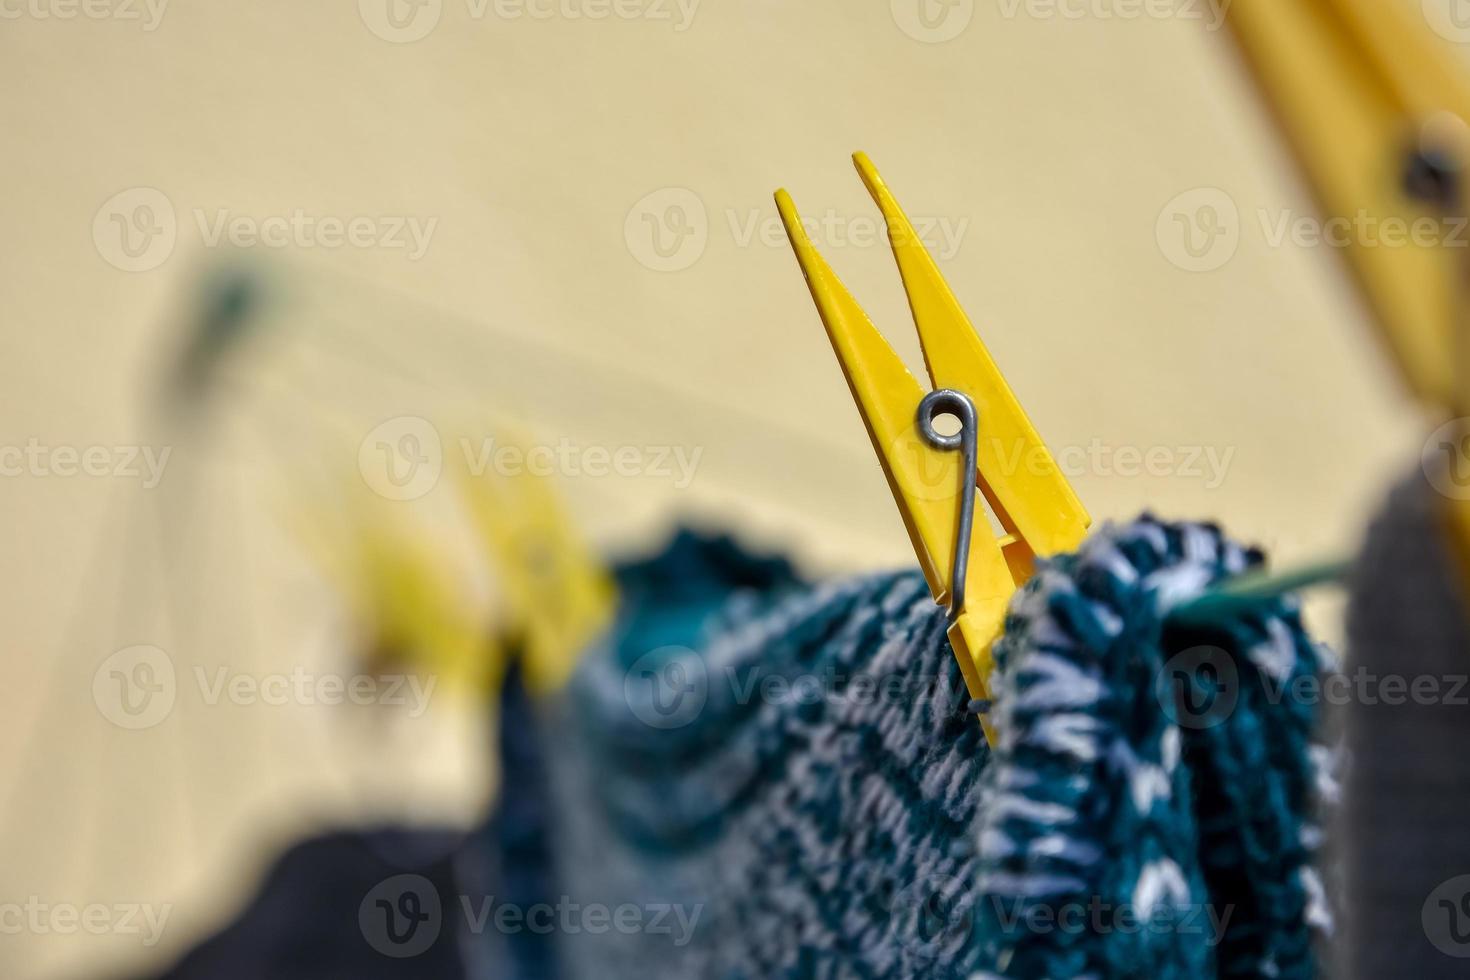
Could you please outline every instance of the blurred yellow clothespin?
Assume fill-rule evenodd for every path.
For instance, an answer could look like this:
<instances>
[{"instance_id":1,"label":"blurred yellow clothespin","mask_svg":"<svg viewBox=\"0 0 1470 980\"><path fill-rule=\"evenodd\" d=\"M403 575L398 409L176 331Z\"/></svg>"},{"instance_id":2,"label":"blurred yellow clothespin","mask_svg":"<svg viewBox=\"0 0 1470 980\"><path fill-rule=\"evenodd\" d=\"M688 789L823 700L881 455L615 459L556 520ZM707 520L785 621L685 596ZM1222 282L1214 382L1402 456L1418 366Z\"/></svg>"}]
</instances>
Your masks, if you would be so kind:
<instances>
[{"instance_id":1,"label":"blurred yellow clothespin","mask_svg":"<svg viewBox=\"0 0 1470 980\"><path fill-rule=\"evenodd\" d=\"M1384 337L1413 393L1430 406L1462 418L1470 416L1470 239L1464 179L1470 156L1470 79L1445 42L1447 36L1470 33L1453 18L1453 2L1442 5L1364 0L1230 0L1225 20L1314 189L1326 219L1348 224L1345 251ZM1470 502L1455 500L1450 510L1463 557L1470 560Z\"/></svg>"},{"instance_id":2,"label":"blurred yellow clothespin","mask_svg":"<svg viewBox=\"0 0 1470 980\"><path fill-rule=\"evenodd\" d=\"M460 458L456 474L476 527L506 590L509 609L509 632L520 642L527 687L533 693L545 693L560 687L569 677L581 652L611 621L616 596L613 581L564 508L551 478L533 473L524 465L513 473L472 472L467 455ZM520 460L528 458L524 439L505 439L506 426L500 426L502 445L518 448Z\"/></svg>"},{"instance_id":3,"label":"blurred yellow clothespin","mask_svg":"<svg viewBox=\"0 0 1470 980\"><path fill-rule=\"evenodd\" d=\"M296 529L318 566L344 591L358 623L370 633L370 656L378 666L410 666L439 677L447 689L494 696L511 657L520 657L528 690L539 695L553 691L568 679L581 653L611 621L616 596L611 577L568 516L552 480L522 467L508 473L472 462L468 454L447 453L446 460L457 478L454 488L471 520L489 570L504 591L501 612L487 620L466 595L466 568L456 568L441 527L436 538L424 516L402 511L405 503L350 497L346 506L293 507Z\"/></svg>"},{"instance_id":4,"label":"blurred yellow clothespin","mask_svg":"<svg viewBox=\"0 0 1470 980\"><path fill-rule=\"evenodd\" d=\"M788 193L778 190L776 200L786 231L882 465L935 601L948 606L950 639L972 697L987 701L992 663L990 646L1001 633L1008 599L1032 574L1035 559L1077 547L1091 520L1002 376L914 229L867 157L859 152L853 162L883 215L935 389L927 394L812 245ZM1005 532L996 535L983 515L976 523L974 498L977 483ZM956 416L962 428L954 435L940 435L933 423L942 414ZM987 737L994 743L993 732L982 714Z\"/></svg>"},{"instance_id":5,"label":"blurred yellow clothespin","mask_svg":"<svg viewBox=\"0 0 1470 980\"><path fill-rule=\"evenodd\" d=\"M1445 43L1429 28L1428 9L1382 0L1231 0L1225 19L1314 188L1326 218L1351 222L1345 251L1412 390L1432 405L1455 405L1466 400L1464 365L1453 348L1465 312L1462 266L1465 243L1465 229L1440 222L1443 218L1464 218L1464 203L1454 189L1439 182L1459 175L1467 146L1463 120L1470 117L1470 84ZM1415 221L1429 222L1435 233L1415 234ZM1378 231L1361 230L1368 221Z\"/></svg>"},{"instance_id":6,"label":"blurred yellow clothespin","mask_svg":"<svg viewBox=\"0 0 1470 980\"><path fill-rule=\"evenodd\" d=\"M350 503L342 509L320 507L310 520L297 521L301 536L319 567L343 591L357 627L366 633L363 656L370 668L378 671L412 669L439 680L445 689L478 692L496 688L505 660L494 637L488 634L444 557L435 550L421 529L409 528L384 504L376 502L365 505Z\"/></svg>"}]
</instances>

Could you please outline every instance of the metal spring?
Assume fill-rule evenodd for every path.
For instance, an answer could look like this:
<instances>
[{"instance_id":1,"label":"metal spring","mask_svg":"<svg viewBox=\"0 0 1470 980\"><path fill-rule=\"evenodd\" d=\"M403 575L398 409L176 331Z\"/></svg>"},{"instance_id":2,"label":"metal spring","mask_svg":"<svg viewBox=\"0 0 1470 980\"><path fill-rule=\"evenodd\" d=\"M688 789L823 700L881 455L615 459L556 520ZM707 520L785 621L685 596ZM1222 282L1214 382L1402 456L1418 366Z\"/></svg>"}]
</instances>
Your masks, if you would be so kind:
<instances>
[{"instance_id":1,"label":"metal spring","mask_svg":"<svg viewBox=\"0 0 1470 980\"><path fill-rule=\"evenodd\" d=\"M929 445L937 449L951 451L958 449L962 451L960 474L959 514L949 586L948 622L953 623L964 611L967 569L974 519L977 474L978 412L972 399L961 391L946 388L931 391L919 403L917 422L920 434ZM945 414L953 415L960 420L960 430L952 435L940 434L934 427L935 417Z\"/></svg>"}]
</instances>

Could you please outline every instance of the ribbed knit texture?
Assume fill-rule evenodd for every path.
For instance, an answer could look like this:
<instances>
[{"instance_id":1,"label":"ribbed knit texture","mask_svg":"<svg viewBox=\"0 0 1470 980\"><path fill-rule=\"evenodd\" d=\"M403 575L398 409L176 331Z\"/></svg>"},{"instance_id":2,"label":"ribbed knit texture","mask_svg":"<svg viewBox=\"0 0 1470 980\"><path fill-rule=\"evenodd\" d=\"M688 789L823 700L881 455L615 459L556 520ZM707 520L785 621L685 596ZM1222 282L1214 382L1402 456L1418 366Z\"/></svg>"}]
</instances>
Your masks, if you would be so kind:
<instances>
[{"instance_id":1,"label":"ribbed knit texture","mask_svg":"<svg viewBox=\"0 0 1470 980\"><path fill-rule=\"evenodd\" d=\"M1256 566L1261 557L1225 540L1213 526L1161 523L1146 517L1130 525L1103 527L1078 552L1046 564L1013 603L1004 638L996 645L995 720L1001 738L978 800L982 869L978 880L981 938L990 972L1011 977L1309 977L1315 973L1314 936L1331 925L1323 889L1311 862L1323 836L1315 814L1322 790L1331 795L1330 753L1314 742L1319 699L1306 696L1331 666L1330 654L1305 635L1294 599L1281 599L1209 629L1167 628L1166 613L1213 582Z\"/></svg>"},{"instance_id":2,"label":"ribbed knit texture","mask_svg":"<svg viewBox=\"0 0 1470 980\"><path fill-rule=\"evenodd\" d=\"M1348 619L1349 682L1342 712L1351 761L1345 782L1343 851L1349 898L1343 973L1356 978L1403 976L1426 980L1470 975L1470 730L1470 604L1465 599L1466 576L1454 553L1446 519L1449 502L1435 491L1418 470L1398 486L1371 528L1354 571Z\"/></svg>"},{"instance_id":3,"label":"ribbed knit texture","mask_svg":"<svg viewBox=\"0 0 1470 980\"><path fill-rule=\"evenodd\" d=\"M1005 736L993 759L971 713L939 611L917 573L888 574L805 590L777 564L746 566L729 546L684 537L664 557L622 573L629 609L609 644L591 653L551 719L558 871L571 901L653 909L676 904L693 931L576 932L565 937L564 962L573 975L612 977L932 976L1115 977L1310 976L1313 933L1328 917L1310 862L1321 835L1311 814L1326 755L1312 744L1315 705L1289 695L1291 680L1323 672L1326 655L1307 638L1289 599L1205 633L1164 629L1171 606L1260 560L1207 527L1144 520L1096 531L1079 553L1047 563L1015 603L998 655L996 723Z\"/></svg>"}]
</instances>

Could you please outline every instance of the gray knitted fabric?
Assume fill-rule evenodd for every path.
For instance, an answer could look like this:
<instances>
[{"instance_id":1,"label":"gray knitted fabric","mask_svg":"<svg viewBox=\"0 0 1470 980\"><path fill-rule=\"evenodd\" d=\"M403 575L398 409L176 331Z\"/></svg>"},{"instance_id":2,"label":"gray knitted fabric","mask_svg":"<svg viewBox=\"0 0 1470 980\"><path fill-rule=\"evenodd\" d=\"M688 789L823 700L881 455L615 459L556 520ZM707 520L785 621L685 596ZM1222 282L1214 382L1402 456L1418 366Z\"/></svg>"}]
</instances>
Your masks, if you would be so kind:
<instances>
[{"instance_id":1,"label":"gray knitted fabric","mask_svg":"<svg viewBox=\"0 0 1470 980\"><path fill-rule=\"evenodd\" d=\"M697 921L691 934L680 934L676 911L664 916L673 931L567 935L564 954L568 975L595 977L964 976L975 963L967 920L953 920L943 902L969 891L978 874L973 836L977 778L989 755L945 636L945 624L920 575L902 573L815 589L753 620L741 601L708 624L700 651L670 650L649 687L618 658L591 654L558 723L574 742L559 753L560 868L576 903L614 907L631 902L647 920L670 906ZM666 697L678 685L689 700Z\"/></svg>"},{"instance_id":2,"label":"gray knitted fabric","mask_svg":"<svg viewBox=\"0 0 1470 980\"><path fill-rule=\"evenodd\" d=\"M600 977L1134 977L1194 980L1231 976L1312 977L1314 934L1327 915L1310 865L1320 836L1314 817L1321 754L1312 739L1316 706L1278 695L1285 684L1321 676L1325 653L1304 634L1293 600L1276 600L1201 634L1166 626L1168 609L1262 559L1207 526L1145 518L1098 529L1077 553L1048 561L1012 606L995 678L1003 747L992 754L975 719L938 609L918 572L873 576L819 588L725 588L727 559L712 574L700 543L675 544L668 556L622 573L625 620L587 657L549 722L556 873L567 907L601 910L595 930L584 913L556 937L565 975ZM1216 704L1199 718L1179 705ZM607 924L619 908L627 929Z\"/></svg>"},{"instance_id":3,"label":"gray knitted fabric","mask_svg":"<svg viewBox=\"0 0 1470 980\"><path fill-rule=\"evenodd\" d=\"M1451 551L1443 518L1445 502L1418 472L1396 488L1370 531L1354 574L1349 611L1345 735L1351 761L1345 781L1344 840L1349 904L1343 964L1346 974L1360 978L1413 977L1417 980L1470 976L1470 683L1470 627L1463 576Z\"/></svg>"}]
</instances>

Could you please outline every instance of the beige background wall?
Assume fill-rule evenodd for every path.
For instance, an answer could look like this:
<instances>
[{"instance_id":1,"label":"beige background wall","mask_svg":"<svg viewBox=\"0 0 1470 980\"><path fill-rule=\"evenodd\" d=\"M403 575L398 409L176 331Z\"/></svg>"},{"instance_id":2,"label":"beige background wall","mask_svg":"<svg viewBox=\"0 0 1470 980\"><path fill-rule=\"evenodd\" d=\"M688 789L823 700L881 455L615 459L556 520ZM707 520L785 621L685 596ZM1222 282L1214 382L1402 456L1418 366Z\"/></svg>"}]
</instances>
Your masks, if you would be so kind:
<instances>
[{"instance_id":1,"label":"beige background wall","mask_svg":"<svg viewBox=\"0 0 1470 980\"><path fill-rule=\"evenodd\" d=\"M220 664L255 673L341 660L326 601L272 520L309 503L299 488L317 450L292 448L310 419L329 415L349 454L372 424L400 413L477 403L529 419L540 436L602 446L665 444L703 453L688 488L662 478L565 480L578 517L603 542L637 542L681 512L729 523L830 573L911 562L908 545L796 266L778 235L771 191L782 184L823 228L817 241L884 331L920 364L897 276L847 154L866 148L912 215L935 219L944 270L1048 442L1080 463L1074 484L1099 520L1150 508L1167 515L1215 518L1289 562L1347 549L1386 480L1418 453L1421 424L1377 350L1330 250L1271 243L1274 223L1310 208L1227 45L1197 3L1170 16L1125 17L1127 1L1074 4L1069 18L1042 4L960 1L931 29L907 0L626 2L640 17L591 19L599 0L558 0L550 18L508 17L520 4L394 0L405 28L386 21L384 1L172 3L160 8L97 5L69 20L65 0L0 0L0 177L3 445L175 447L168 482L148 491L136 479L29 472L0 479L0 616L7 681L0 766L0 903L170 905L162 941L28 929L0 935L0 973L16 977L68 974L101 961L125 969L174 954L231 908L270 849L307 826L387 814L468 818L487 791L472 712L450 699L416 722L369 720L315 706L185 706L146 731L124 731L99 713L91 692L97 665L121 646L157 644L179 665ZM267 319L279 339L237 369L222 399L229 420L192 441L145 426L142 408L200 270L244 255L277 289ZM320 219L403 217L433 228L424 251L298 238L286 248L209 244L222 214L257 223L299 210ZM134 259L120 252L115 217L174 232ZM123 536L124 515L157 512L175 537L161 560L154 530ZM1178 222L1207 221L1214 206L1221 234L1188 251ZM1127 473L1149 450L1155 473Z\"/></svg>"}]
</instances>

